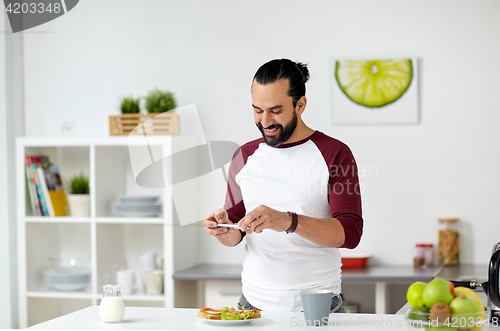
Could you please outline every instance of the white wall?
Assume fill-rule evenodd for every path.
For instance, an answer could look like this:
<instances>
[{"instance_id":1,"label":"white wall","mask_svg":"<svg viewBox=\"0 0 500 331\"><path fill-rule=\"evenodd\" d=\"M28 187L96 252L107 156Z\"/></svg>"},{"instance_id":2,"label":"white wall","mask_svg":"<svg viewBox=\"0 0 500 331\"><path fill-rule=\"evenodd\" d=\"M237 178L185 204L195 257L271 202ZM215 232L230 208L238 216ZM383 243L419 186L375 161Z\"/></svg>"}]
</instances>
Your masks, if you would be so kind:
<instances>
[{"instance_id":1,"label":"white wall","mask_svg":"<svg viewBox=\"0 0 500 331\"><path fill-rule=\"evenodd\" d=\"M17 260L16 247L17 243L16 236L17 229L16 222L16 203L15 198L16 194L15 175L16 171L15 164L15 137L24 136L24 115L23 106L24 98L23 94L22 35L12 33L6 14L0 14L0 21L1 32L0 37L0 161L0 280L0 328L17 328L18 303L17 296Z\"/></svg>"},{"instance_id":2,"label":"white wall","mask_svg":"<svg viewBox=\"0 0 500 331\"><path fill-rule=\"evenodd\" d=\"M8 191L9 187L6 184L0 185L0 259L2 266L0 269L0 328L12 328L11 314L10 267L10 245L9 234L10 230L9 221L8 197L9 193ZM5 64L6 58L6 46L5 35L3 32L0 36L0 159L6 160L7 156L7 136L6 132L7 122L6 77L6 68ZM7 183L8 175L8 168L6 162L0 162L0 183ZM5 15L0 13L0 27L5 27Z\"/></svg>"},{"instance_id":3,"label":"white wall","mask_svg":"<svg viewBox=\"0 0 500 331\"><path fill-rule=\"evenodd\" d=\"M365 231L359 250L371 252L375 264L411 264L415 242L429 241L437 243L438 217L460 217L462 225L462 262L487 263L493 243L499 241L500 225L500 155L498 151L500 113L496 96L500 86L500 19L500 2L496 0L424 0L402 1L396 0L238 1L182 1L86 0L62 17L32 30L24 35L26 104L26 131L29 136L58 136L62 121L76 121L79 135L108 135L108 115L117 113L118 97L129 94L140 96L155 87L176 91L180 106L196 102L208 140L229 140L242 143L260 136L252 120L250 89L251 78L260 65L273 58L286 57L308 63L312 78L307 86L308 105L304 118L307 124L347 143L352 149L360 167L375 167L377 171L362 177ZM329 60L338 57L392 57L413 55L419 59L421 123L417 125L334 126L329 123L330 97ZM209 248L203 251L202 260L221 263L219 253L229 251L207 236L203 236ZM223 196L211 197L215 208L222 202ZM227 262L241 261L240 249Z\"/></svg>"}]
</instances>

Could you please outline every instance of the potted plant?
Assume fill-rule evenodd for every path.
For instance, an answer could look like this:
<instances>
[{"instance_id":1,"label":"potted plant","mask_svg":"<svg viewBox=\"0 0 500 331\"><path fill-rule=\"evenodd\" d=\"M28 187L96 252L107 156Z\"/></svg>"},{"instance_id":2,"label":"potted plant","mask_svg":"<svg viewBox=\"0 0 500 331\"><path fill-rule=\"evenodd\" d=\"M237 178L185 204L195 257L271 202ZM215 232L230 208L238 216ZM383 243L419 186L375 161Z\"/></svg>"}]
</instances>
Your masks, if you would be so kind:
<instances>
[{"instance_id":1,"label":"potted plant","mask_svg":"<svg viewBox=\"0 0 500 331\"><path fill-rule=\"evenodd\" d=\"M160 91L159 89L155 89L148 94L145 98L145 109L150 113L162 113L170 111L177 107L177 103L175 97L173 93L168 91Z\"/></svg>"},{"instance_id":2,"label":"potted plant","mask_svg":"<svg viewBox=\"0 0 500 331\"><path fill-rule=\"evenodd\" d=\"M139 113L140 111L140 99L138 99L131 97L124 97L121 102L120 106L120 110L122 114L130 114Z\"/></svg>"},{"instance_id":3,"label":"potted plant","mask_svg":"<svg viewBox=\"0 0 500 331\"><path fill-rule=\"evenodd\" d=\"M68 187L69 191L68 200L71 216L76 217L90 217L90 207L89 184L89 177L83 174L83 170L81 173L70 178L68 182Z\"/></svg>"}]
</instances>

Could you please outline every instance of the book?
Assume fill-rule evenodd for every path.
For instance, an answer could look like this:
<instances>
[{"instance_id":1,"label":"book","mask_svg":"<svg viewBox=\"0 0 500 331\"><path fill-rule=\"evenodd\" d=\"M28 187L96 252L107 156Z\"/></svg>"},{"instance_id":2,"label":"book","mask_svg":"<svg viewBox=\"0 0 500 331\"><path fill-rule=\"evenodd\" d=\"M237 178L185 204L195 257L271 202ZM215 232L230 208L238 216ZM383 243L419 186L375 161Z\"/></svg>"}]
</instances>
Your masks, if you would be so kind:
<instances>
[{"instance_id":1,"label":"book","mask_svg":"<svg viewBox=\"0 0 500 331\"><path fill-rule=\"evenodd\" d=\"M55 216L50 197L43 168L40 166L36 168L36 169L39 181L39 184L43 197L47 211L48 215L46 216L51 216L51 217Z\"/></svg>"},{"instance_id":2,"label":"book","mask_svg":"<svg viewBox=\"0 0 500 331\"><path fill-rule=\"evenodd\" d=\"M34 192L36 191L37 192L37 196L40 204L41 215L38 216L49 216L48 212L40 184L40 180L36 170L40 165L40 157L38 156L30 156L31 160L31 171L33 178L34 183L36 188Z\"/></svg>"},{"instance_id":3,"label":"book","mask_svg":"<svg viewBox=\"0 0 500 331\"><path fill-rule=\"evenodd\" d=\"M34 216L38 216L37 206L35 200L35 198L33 192L33 188L31 179L30 168L28 164L26 164L25 167L26 182L27 190L29 196L31 208L32 212Z\"/></svg>"},{"instance_id":4,"label":"book","mask_svg":"<svg viewBox=\"0 0 500 331\"><path fill-rule=\"evenodd\" d=\"M31 205L33 213L33 216L42 216L42 214L39 200L34 179L33 171L31 166L32 162L31 160L31 156L25 156L25 162L26 178Z\"/></svg>"},{"instance_id":5,"label":"book","mask_svg":"<svg viewBox=\"0 0 500 331\"><path fill-rule=\"evenodd\" d=\"M55 216L64 216L69 214L69 207L66 196L66 192L64 191L62 182L58 167L51 163L49 163L47 168L46 176L48 191Z\"/></svg>"}]
</instances>

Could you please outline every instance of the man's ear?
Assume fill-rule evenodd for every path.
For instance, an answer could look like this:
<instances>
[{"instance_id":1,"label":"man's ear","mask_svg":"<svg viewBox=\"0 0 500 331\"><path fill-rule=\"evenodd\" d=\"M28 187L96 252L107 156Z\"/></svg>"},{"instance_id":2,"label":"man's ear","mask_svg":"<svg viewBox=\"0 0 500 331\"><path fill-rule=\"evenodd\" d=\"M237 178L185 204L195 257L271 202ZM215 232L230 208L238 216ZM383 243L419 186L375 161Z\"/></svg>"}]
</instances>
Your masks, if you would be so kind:
<instances>
[{"instance_id":1,"label":"man's ear","mask_svg":"<svg viewBox=\"0 0 500 331\"><path fill-rule=\"evenodd\" d=\"M307 98L304 96L303 96L297 101L296 106L296 111L299 116L304 112L307 102Z\"/></svg>"}]
</instances>

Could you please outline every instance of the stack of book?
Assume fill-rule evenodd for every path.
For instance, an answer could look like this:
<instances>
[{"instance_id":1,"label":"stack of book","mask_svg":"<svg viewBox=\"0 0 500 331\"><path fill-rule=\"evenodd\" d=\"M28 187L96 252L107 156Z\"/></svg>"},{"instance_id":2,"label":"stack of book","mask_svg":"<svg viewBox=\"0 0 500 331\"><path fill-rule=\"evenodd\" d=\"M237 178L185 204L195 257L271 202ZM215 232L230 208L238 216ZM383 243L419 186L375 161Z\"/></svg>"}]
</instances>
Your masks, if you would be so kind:
<instances>
[{"instance_id":1,"label":"stack of book","mask_svg":"<svg viewBox=\"0 0 500 331\"><path fill-rule=\"evenodd\" d=\"M39 156L25 156L25 167L28 191L32 210L34 216L64 216L69 214L67 201L65 192L62 185L62 181L57 166L49 162L49 157L41 155Z\"/></svg>"}]
</instances>

